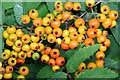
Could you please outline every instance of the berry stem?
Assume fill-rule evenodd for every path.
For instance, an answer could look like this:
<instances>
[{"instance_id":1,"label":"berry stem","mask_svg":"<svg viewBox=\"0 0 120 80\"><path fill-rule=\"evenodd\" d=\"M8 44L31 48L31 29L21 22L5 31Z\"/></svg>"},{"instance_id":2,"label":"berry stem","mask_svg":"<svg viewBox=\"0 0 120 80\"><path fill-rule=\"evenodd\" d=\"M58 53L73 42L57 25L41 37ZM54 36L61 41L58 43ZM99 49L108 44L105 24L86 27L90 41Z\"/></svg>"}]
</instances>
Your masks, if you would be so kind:
<instances>
[{"instance_id":1,"label":"berry stem","mask_svg":"<svg viewBox=\"0 0 120 80\"><path fill-rule=\"evenodd\" d=\"M87 12L88 12L92 9L90 8L88 8L82 15L77 18L81 18L87 14ZM101 3L103 0L99 0L92 8L94 7Z\"/></svg>"},{"instance_id":2,"label":"berry stem","mask_svg":"<svg viewBox=\"0 0 120 80\"><path fill-rule=\"evenodd\" d=\"M66 20L65 24L66 26L66 31L68 28L68 22Z\"/></svg>"}]
</instances>

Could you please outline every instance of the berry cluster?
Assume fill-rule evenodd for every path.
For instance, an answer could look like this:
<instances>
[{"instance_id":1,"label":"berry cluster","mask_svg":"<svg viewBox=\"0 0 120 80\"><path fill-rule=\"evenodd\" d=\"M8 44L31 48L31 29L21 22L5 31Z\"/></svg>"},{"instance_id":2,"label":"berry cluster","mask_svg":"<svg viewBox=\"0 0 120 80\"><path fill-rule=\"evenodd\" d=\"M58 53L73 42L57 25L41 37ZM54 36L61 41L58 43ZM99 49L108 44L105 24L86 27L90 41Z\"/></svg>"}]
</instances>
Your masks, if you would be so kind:
<instances>
[{"instance_id":1,"label":"berry cluster","mask_svg":"<svg viewBox=\"0 0 120 80\"><path fill-rule=\"evenodd\" d=\"M55 11L54 9L53 15L52 13L47 14L43 19L37 16L39 15L39 14L37 10L33 9L29 11L28 16L27 14L22 16L21 20L24 25L29 24L31 21L33 24L31 30L35 30L29 33L31 34L26 34L20 29L12 25L7 27L5 31L4 29L3 36L6 40L6 45L12 48L12 50L7 49L6 48L2 54L3 63L4 64L0 63L1 66L0 71L0 77L5 77L3 78L8 79L12 78L12 72L16 70L16 64L21 66L17 67L17 70L19 74L18 78L24 78L29 72L29 71L28 67L24 66L21 65L25 63L25 59L27 58L31 58L34 60L38 60L51 66L53 71L59 71L61 66L65 65L65 58L60 55L60 48L64 50L74 49L78 47L79 43L84 43L85 46L91 46L95 44L94 38L95 39L97 39L97 43L101 44L99 50L95 53L97 59L96 62L97 63L91 62L87 64L87 69L92 69L98 67L104 67L104 63L105 53L104 53L110 45L110 40L106 38L108 34L106 30L102 31L100 28L100 24L102 24L103 28L107 29L108 28L112 28L116 26L116 20L118 17L118 12L115 10L111 10L110 12L110 8L106 5L102 6L100 10L102 12L96 16L96 17L89 20L88 23L88 27L87 27L85 19L81 18L82 17L76 18L76 16L70 11L74 10L72 11L78 12L81 8L81 4L78 2L67 2L63 5L64 4L60 1L56 1L54 4ZM78 70L75 74L75 78L77 76L79 72L83 72L86 68L86 64L83 62L79 64ZM96 1L92 0L86 0L86 5L90 8L94 7ZM54 48L50 46L46 46L43 42L46 41L50 44L55 44L60 46L58 50L58 48ZM66 24L66 28L64 31L61 27L61 23L62 24L64 23ZM75 22L72 25L68 26L68 21L69 21L72 20Z\"/></svg>"}]
</instances>

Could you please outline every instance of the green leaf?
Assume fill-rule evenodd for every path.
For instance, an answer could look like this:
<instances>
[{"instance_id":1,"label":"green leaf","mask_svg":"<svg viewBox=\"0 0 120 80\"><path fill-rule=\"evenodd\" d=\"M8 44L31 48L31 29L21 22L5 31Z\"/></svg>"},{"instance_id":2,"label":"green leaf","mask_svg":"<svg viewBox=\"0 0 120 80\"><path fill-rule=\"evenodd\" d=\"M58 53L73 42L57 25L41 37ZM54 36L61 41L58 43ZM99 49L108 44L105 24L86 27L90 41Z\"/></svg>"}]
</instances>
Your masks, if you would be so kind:
<instances>
[{"instance_id":1,"label":"green leaf","mask_svg":"<svg viewBox=\"0 0 120 80\"><path fill-rule=\"evenodd\" d=\"M105 53L107 58L113 59L113 60L117 58L118 56L119 50L119 46L112 35L109 35L107 36L109 40L110 38L111 43L110 47L108 49Z\"/></svg>"},{"instance_id":2,"label":"green leaf","mask_svg":"<svg viewBox=\"0 0 120 80\"><path fill-rule=\"evenodd\" d=\"M112 28L110 29L112 33L119 45L120 45L120 36L119 38L120 30L119 32L120 28L118 24L120 23L117 23L117 26L114 28Z\"/></svg>"},{"instance_id":3,"label":"green leaf","mask_svg":"<svg viewBox=\"0 0 120 80\"><path fill-rule=\"evenodd\" d=\"M36 76L39 71L43 66L44 68L44 65L42 64L29 64L25 65L28 66L30 72L29 73L27 76L24 77L28 78L36 78Z\"/></svg>"},{"instance_id":4,"label":"green leaf","mask_svg":"<svg viewBox=\"0 0 120 80\"><path fill-rule=\"evenodd\" d=\"M71 57L68 61L66 65L66 69L67 67L68 72L72 73L76 71L80 63L88 58L92 55L99 49L100 45L98 44L91 46L82 48L81 50L81 48L71 56Z\"/></svg>"},{"instance_id":5,"label":"green leaf","mask_svg":"<svg viewBox=\"0 0 120 80\"><path fill-rule=\"evenodd\" d=\"M47 6L51 14L52 12L53 14L54 8L54 2L47 2Z\"/></svg>"},{"instance_id":6,"label":"green leaf","mask_svg":"<svg viewBox=\"0 0 120 80\"><path fill-rule=\"evenodd\" d=\"M3 51L2 51L4 47L3 46L3 39L2 35L3 29L1 25L0 28L0 54L2 54ZM1 56L0 57L1 59Z\"/></svg>"},{"instance_id":7,"label":"green leaf","mask_svg":"<svg viewBox=\"0 0 120 80\"><path fill-rule=\"evenodd\" d=\"M14 7L14 3L16 2L2 2L2 7L3 5L2 9L5 10L9 9Z\"/></svg>"},{"instance_id":8,"label":"green leaf","mask_svg":"<svg viewBox=\"0 0 120 80\"><path fill-rule=\"evenodd\" d=\"M63 79L67 78L67 74L63 72L58 72L54 74L51 78L51 80L54 80L55 78L59 79L60 78L65 78Z\"/></svg>"},{"instance_id":9,"label":"green leaf","mask_svg":"<svg viewBox=\"0 0 120 80\"><path fill-rule=\"evenodd\" d=\"M79 78L114 78L118 77L118 74L112 70L105 68L97 68L90 70L86 70L78 75L76 79Z\"/></svg>"},{"instance_id":10,"label":"green leaf","mask_svg":"<svg viewBox=\"0 0 120 80\"><path fill-rule=\"evenodd\" d=\"M60 48L61 56L63 56L67 61L77 50L78 52L78 49L82 48L84 45L84 43L80 43L78 47L75 49L70 49L66 51L65 51L61 49Z\"/></svg>"},{"instance_id":11,"label":"green leaf","mask_svg":"<svg viewBox=\"0 0 120 80\"><path fill-rule=\"evenodd\" d=\"M0 2L0 15L1 13L0 18L0 25L4 24L2 22L2 2Z\"/></svg>"},{"instance_id":12,"label":"green leaf","mask_svg":"<svg viewBox=\"0 0 120 80\"><path fill-rule=\"evenodd\" d=\"M44 67L37 73L36 78L39 78L37 79L42 78L48 78L52 77L55 73L52 69L51 66L46 66Z\"/></svg>"},{"instance_id":13,"label":"green leaf","mask_svg":"<svg viewBox=\"0 0 120 80\"><path fill-rule=\"evenodd\" d=\"M12 72L12 78L15 80L17 78L18 74L14 72Z\"/></svg>"},{"instance_id":14,"label":"green leaf","mask_svg":"<svg viewBox=\"0 0 120 80\"><path fill-rule=\"evenodd\" d=\"M80 12L81 11L86 11L86 7L85 2L80 2L81 6Z\"/></svg>"},{"instance_id":15,"label":"green leaf","mask_svg":"<svg viewBox=\"0 0 120 80\"><path fill-rule=\"evenodd\" d=\"M22 30L25 34L29 34L31 32L29 31L25 28L22 29Z\"/></svg>"},{"instance_id":16,"label":"green leaf","mask_svg":"<svg viewBox=\"0 0 120 80\"><path fill-rule=\"evenodd\" d=\"M109 58L105 58L105 67L108 68L118 70L119 66L118 67L118 62L120 62L120 61L117 57L116 60L111 59Z\"/></svg>"},{"instance_id":17,"label":"green leaf","mask_svg":"<svg viewBox=\"0 0 120 80\"><path fill-rule=\"evenodd\" d=\"M16 4L14 8L14 15L16 20L19 25L21 25L22 24L21 19L21 18L23 14L23 7L21 5L17 4Z\"/></svg>"},{"instance_id":18,"label":"green leaf","mask_svg":"<svg viewBox=\"0 0 120 80\"><path fill-rule=\"evenodd\" d=\"M28 13L31 9L35 9L42 3L40 2L24 2L22 3L23 7L24 14L28 14Z\"/></svg>"},{"instance_id":19,"label":"green leaf","mask_svg":"<svg viewBox=\"0 0 120 80\"><path fill-rule=\"evenodd\" d=\"M101 3L101 6L106 5L108 5L109 6L111 10L118 10L118 2L109 2L105 1Z\"/></svg>"},{"instance_id":20,"label":"green leaf","mask_svg":"<svg viewBox=\"0 0 120 80\"><path fill-rule=\"evenodd\" d=\"M15 18L13 14L12 15L4 16L3 19L4 19L3 22L4 24L9 25L14 25L15 21Z\"/></svg>"},{"instance_id":21,"label":"green leaf","mask_svg":"<svg viewBox=\"0 0 120 80\"><path fill-rule=\"evenodd\" d=\"M48 13L48 7L47 9L46 5L42 4L38 9L39 15L39 17L44 18Z\"/></svg>"}]
</instances>

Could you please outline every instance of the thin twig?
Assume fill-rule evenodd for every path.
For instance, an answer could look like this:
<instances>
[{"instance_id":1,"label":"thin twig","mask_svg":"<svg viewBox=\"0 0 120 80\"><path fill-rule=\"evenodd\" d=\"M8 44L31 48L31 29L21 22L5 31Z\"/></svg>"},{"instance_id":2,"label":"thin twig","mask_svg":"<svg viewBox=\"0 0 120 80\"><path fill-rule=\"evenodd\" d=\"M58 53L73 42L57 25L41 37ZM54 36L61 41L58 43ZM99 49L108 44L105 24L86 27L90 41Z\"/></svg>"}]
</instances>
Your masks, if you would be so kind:
<instances>
[{"instance_id":1,"label":"thin twig","mask_svg":"<svg viewBox=\"0 0 120 80\"><path fill-rule=\"evenodd\" d=\"M68 22L67 21L65 22L66 28L67 30L68 28Z\"/></svg>"},{"instance_id":2,"label":"thin twig","mask_svg":"<svg viewBox=\"0 0 120 80\"><path fill-rule=\"evenodd\" d=\"M77 18L80 18L86 15L87 13L88 12L92 9L90 8L88 8L82 15ZM92 8L94 7L101 3L103 0L99 0Z\"/></svg>"}]
</instances>

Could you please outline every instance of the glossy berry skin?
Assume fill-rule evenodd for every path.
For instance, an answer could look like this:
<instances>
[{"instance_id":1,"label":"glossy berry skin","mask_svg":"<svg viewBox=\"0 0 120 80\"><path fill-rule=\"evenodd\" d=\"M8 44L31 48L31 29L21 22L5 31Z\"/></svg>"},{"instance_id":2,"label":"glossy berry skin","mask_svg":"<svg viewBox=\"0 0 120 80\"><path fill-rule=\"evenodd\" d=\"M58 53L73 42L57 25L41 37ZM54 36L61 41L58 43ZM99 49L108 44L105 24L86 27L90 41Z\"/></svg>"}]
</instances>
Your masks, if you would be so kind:
<instances>
[{"instance_id":1,"label":"glossy berry skin","mask_svg":"<svg viewBox=\"0 0 120 80\"><path fill-rule=\"evenodd\" d=\"M17 29L16 32L17 37L19 37L19 38L23 36L24 34L24 33L21 29Z\"/></svg>"},{"instance_id":2,"label":"glossy berry skin","mask_svg":"<svg viewBox=\"0 0 120 80\"><path fill-rule=\"evenodd\" d=\"M52 49L50 47L46 47L44 50L44 54L50 54L50 53Z\"/></svg>"},{"instance_id":3,"label":"glossy berry skin","mask_svg":"<svg viewBox=\"0 0 120 80\"><path fill-rule=\"evenodd\" d=\"M30 17L27 15L23 15L21 19L22 23L24 24L28 24L30 21Z\"/></svg>"},{"instance_id":4,"label":"glossy berry skin","mask_svg":"<svg viewBox=\"0 0 120 80\"><path fill-rule=\"evenodd\" d=\"M0 69L0 74L4 74L5 73L5 69L6 68L2 67Z\"/></svg>"},{"instance_id":5,"label":"glossy berry skin","mask_svg":"<svg viewBox=\"0 0 120 80\"><path fill-rule=\"evenodd\" d=\"M42 36L45 32L44 27L40 26L40 27L35 28L34 33L35 31L35 34L39 35L37 36Z\"/></svg>"},{"instance_id":6,"label":"glossy berry skin","mask_svg":"<svg viewBox=\"0 0 120 80\"><path fill-rule=\"evenodd\" d=\"M26 57L31 58L34 52L35 51L31 50L26 53Z\"/></svg>"},{"instance_id":7,"label":"glossy berry skin","mask_svg":"<svg viewBox=\"0 0 120 80\"><path fill-rule=\"evenodd\" d=\"M85 21L81 18L77 19L75 21L75 27L78 28L81 26L84 26L85 25Z\"/></svg>"},{"instance_id":8,"label":"glossy berry skin","mask_svg":"<svg viewBox=\"0 0 120 80\"><path fill-rule=\"evenodd\" d=\"M6 43L8 46L13 46L14 44L14 42L13 42L8 39L7 38Z\"/></svg>"},{"instance_id":9,"label":"glossy berry skin","mask_svg":"<svg viewBox=\"0 0 120 80\"><path fill-rule=\"evenodd\" d=\"M64 43L61 44L61 49L66 50L70 49L69 48L69 45Z\"/></svg>"},{"instance_id":10,"label":"glossy berry skin","mask_svg":"<svg viewBox=\"0 0 120 80\"><path fill-rule=\"evenodd\" d=\"M71 41L69 44L69 47L72 49L76 49L74 48L78 47L78 42L74 40L75 41Z\"/></svg>"},{"instance_id":11,"label":"glossy berry skin","mask_svg":"<svg viewBox=\"0 0 120 80\"><path fill-rule=\"evenodd\" d=\"M94 45L94 40L91 38L86 38L84 42L85 46L90 46Z\"/></svg>"},{"instance_id":12,"label":"glossy berry skin","mask_svg":"<svg viewBox=\"0 0 120 80\"><path fill-rule=\"evenodd\" d=\"M118 17L118 11L115 10L111 10L109 14L109 18L113 20L116 20Z\"/></svg>"},{"instance_id":13,"label":"glossy berry skin","mask_svg":"<svg viewBox=\"0 0 120 80\"><path fill-rule=\"evenodd\" d=\"M94 62L90 62L87 66L88 69L92 69L96 68L96 64Z\"/></svg>"},{"instance_id":14,"label":"glossy berry skin","mask_svg":"<svg viewBox=\"0 0 120 80\"><path fill-rule=\"evenodd\" d=\"M43 25L45 26L49 26L51 21L48 17L44 17L43 20Z\"/></svg>"},{"instance_id":15,"label":"glossy berry skin","mask_svg":"<svg viewBox=\"0 0 120 80\"><path fill-rule=\"evenodd\" d=\"M2 35L4 39L5 37L5 39L9 37L9 35L7 31L6 30L2 32L4 33Z\"/></svg>"},{"instance_id":16,"label":"glossy berry skin","mask_svg":"<svg viewBox=\"0 0 120 80\"><path fill-rule=\"evenodd\" d=\"M70 19L71 15L71 13L66 11L67 12L63 12L62 15L62 19L65 20L65 21Z\"/></svg>"},{"instance_id":17,"label":"glossy berry skin","mask_svg":"<svg viewBox=\"0 0 120 80\"><path fill-rule=\"evenodd\" d=\"M41 58L42 63L43 62L47 62L46 63L48 62L50 58L49 55L45 54L43 54Z\"/></svg>"},{"instance_id":18,"label":"glossy berry skin","mask_svg":"<svg viewBox=\"0 0 120 80\"><path fill-rule=\"evenodd\" d=\"M35 54L34 52L32 56L33 60L38 60L40 57L39 53L35 52Z\"/></svg>"},{"instance_id":19,"label":"glossy berry skin","mask_svg":"<svg viewBox=\"0 0 120 80\"><path fill-rule=\"evenodd\" d=\"M69 27L68 31L69 29L69 33L74 32L76 32L78 30L74 27Z\"/></svg>"},{"instance_id":20,"label":"glossy berry skin","mask_svg":"<svg viewBox=\"0 0 120 80\"><path fill-rule=\"evenodd\" d=\"M36 44L40 39L40 38L37 34L33 34L32 36L31 34L31 41L35 42Z\"/></svg>"},{"instance_id":21,"label":"glossy berry skin","mask_svg":"<svg viewBox=\"0 0 120 80\"><path fill-rule=\"evenodd\" d=\"M85 26L81 26L78 28L78 32L81 34L86 34L87 30L87 27Z\"/></svg>"},{"instance_id":22,"label":"glossy berry skin","mask_svg":"<svg viewBox=\"0 0 120 80\"><path fill-rule=\"evenodd\" d=\"M99 50L96 54L96 58L99 60L103 60L105 57L105 56L104 52L100 51Z\"/></svg>"},{"instance_id":23,"label":"glossy berry skin","mask_svg":"<svg viewBox=\"0 0 120 80\"><path fill-rule=\"evenodd\" d=\"M78 68L78 72L82 72L85 71L86 67L86 65L83 61L82 64L81 62Z\"/></svg>"},{"instance_id":24,"label":"glossy berry skin","mask_svg":"<svg viewBox=\"0 0 120 80\"><path fill-rule=\"evenodd\" d=\"M84 41L85 40L85 36L82 34L78 34L78 36L77 40L79 43Z\"/></svg>"},{"instance_id":25,"label":"glossy berry skin","mask_svg":"<svg viewBox=\"0 0 120 80\"><path fill-rule=\"evenodd\" d=\"M102 43L106 41L107 37L106 39L106 36L102 35L97 38L98 43Z\"/></svg>"},{"instance_id":26,"label":"glossy berry skin","mask_svg":"<svg viewBox=\"0 0 120 80\"><path fill-rule=\"evenodd\" d=\"M24 80L26 78L22 75L18 75L17 78L17 80L23 79Z\"/></svg>"},{"instance_id":27,"label":"glossy berry skin","mask_svg":"<svg viewBox=\"0 0 120 80\"><path fill-rule=\"evenodd\" d=\"M97 35L97 30L94 28L89 28L87 32L88 37L91 38L95 38Z\"/></svg>"},{"instance_id":28,"label":"glossy berry skin","mask_svg":"<svg viewBox=\"0 0 120 80\"><path fill-rule=\"evenodd\" d=\"M43 22L41 18L35 18L33 21L33 25L37 27L42 25Z\"/></svg>"},{"instance_id":29,"label":"glossy berry skin","mask_svg":"<svg viewBox=\"0 0 120 80\"><path fill-rule=\"evenodd\" d=\"M26 57L26 53L24 51L20 51L18 54L18 58L23 59L27 58Z\"/></svg>"},{"instance_id":30,"label":"glossy berry skin","mask_svg":"<svg viewBox=\"0 0 120 80\"><path fill-rule=\"evenodd\" d=\"M38 16L38 11L34 9L33 9L29 11L29 17L33 19L37 18Z\"/></svg>"},{"instance_id":31,"label":"glossy berry skin","mask_svg":"<svg viewBox=\"0 0 120 80\"><path fill-rule=\"evenodd\" d=\"M57 37L63 36L62 35L62 29L60 28L54 28L53 31L53 35Z\"/></svg>"},{"instance_id":32,"label":"glossy berry skin","mask_svg":"<svg viewBox=\"0 0 120 80\"><path fill-rule=\"evenodd\" d=\"M73 4L73 10L75 11L79 11L81 7L80 3L76 2Z\"/></svg>"},{"instance_id":33,"label":"glossy berry skin","mask_svg":"<svg viewBox=\"0 0 120 80\"><path fill-rule=\"evenodd\" d=\"M15 66L17 62L15 58L9 58L8 60L8 64L11 66Z\"/></svg>"},{"instance_id":34,"label":"glossy berry skin","mask_svg":"<svg viewBox=\"0 0 120 80\"><path fill-rule=\"evenodd\" d=\"M59 66L63 66L65 63L65 58L63 57L60 57L56 58L56 64Z\"/></svg>"},{"instance_id":35,"label":"glossy berry skin","mask_svg":"<svg viewBox=\"0 0 120 80\"><path fill-rule=\"evenodd\" d=\"M20 40L16 40L15 42L15 46L18 47L22 47L22 41Z\"/></svg>"},{"instance_id":36,"label":"glossy berry skin","mask_svg":"<svg viewBox=\"0 0 120 80\"><path fill-rule=\"evenodd\" d=\"M17 35L15 34L10 34L9 36L9 40L13 42L17 40Z\"/></svg>"},{"instance_id":37,"label":"glossy berry skin","mask_svg":"<svg viewBox=\"0 0 120 80\"><path fill-rule=\"evenodd\" d=\"M69 42L71 41L69 37L64 37L63 39L63 43L67 44L71 43Z\"/></svg>"},{"instance_id":38,"label":"glossy berry skin","mask_svg":"<svg viewBox=\"0 0 120 80\"><path fill-rule=\"evenodd\" d=\"M58 72L60 70L60 66L56 65L54 65L53 67L52 65L52 70L56 72Z\"/></svg>"},{"instance_id":39,"label":"glossy berry skin","mask_svg":"<svg viewBox=\"0 0 120 80\"><path fill-rule=\"evenodd\" d=\"M72 10L73 6L73 3L71 2L66 2L64 6L65 9L68 10Z\"/></svg>"},{"instance_id":40,"label":"glossy berry skin","mask_svg":"<svg viewBox=\"0 0 120 80\"><path fill-rule=\"evenodd\" d=\"M98 37L102 35L102 30L101 29L97 29L97 37Z\"/></svg>"},{"instance_id":41,"label":"glossy berry skin","mask_svg":"<svg viewBox=\"0 0 120 80\"><path fill-rule=\"evenodd\" d=\"M63 5L62 2L58 0L58 2L57 0L54 4L54 8L55 7L58 5L62 6Z\"/></svg>"},{"instance_id":42,"label":"glossy berry skin","mask_svg":"<svg viewBox=\"0 0 120 80\"><path fill-rule=\"evenodd\" d=\"M109 27L112 28L116 27L117 23L116 20L112 20L112 25Z\"/></svg>"},{"instance_id":43,"label":"glossy berry skin","mask_svg":"<svg viewBox=\"0 0 120 80\"><path fill-rule=\"evenodd\" d=\"M12 73L13 71L13 67L11 66L6 66L6 73Z\"/></svg>"},{"instance_id":44,"label":"glossy berry skin","mask_svg":"<svg viewBox=\"0 0 120 80\"><path fill-rule=\"evenodd\" d=\"M16 58L17 58L18 53L14 51L13 50L10 54L11 57Z\"/></svg>"},{"instance_id":45,"label":"glossy berry skin","mask_svg":"<svg viewBox=\"0 0 120 80\"><path fill-rule=\"evenodd\" d=\"M69 35L69 31L67 30L63 30L62 37L68 37Z\"/></svg>"},{"instance_id":46,"label":"glossy berry skin","mask_svg":"<svg viewBox=\"0 0 120 80\"><path fill-rule=\"evenodd\" d=\"M106 30L106 28L110 28L110 27L112 24L112 20L110 18L106 18L106 19L102 24L102 25Z\"/></svg>"},{"instance_id":47,"label":"glossy berry skin","mask_svg":"<svg viewBox=\"0 0 120 80\"><path fill-rule=\"evenodd\" d=\"M62 42L61 38L57 38L56 40L56 44L60 45Z\"/></svg>"},{"instance_id":48,"label":"glossy berry skin","mask_svg":"<svg viewBox=\"0 0 120 80\"><path fill-rule=\"evenodd\" d=\"M39 49L38 48L38 43L31 43L30 45L30 49L35 50Z\"/></svg>"},{"instance_id":49,"label":"glossy berry skin","mask_svg":"<svg viewBox=\"0 0 120 80\"><path fill-rule=\"evenodd\" d=\"M102 43L99 49L99 50L104 52L105 51L107 50L107 47L102 45Z\"/></svg>"},{"instance_id":50,"label":"glossy berry skin","mask_svg":"<svg viewBox=\"0 0 120 80\"><path fill-rule=\"evenodd\" d=\"M52 20L51 24L52 28L59 28L61 24L59 19L54 19L56 20Z\"/></svg>"},{"instance_id":51,"label":"glossy berry skin","mask_svg":"<svg viewBox=\"0 0 120 80\"><path fill-rule=\"evenodd\" d=\"M53 58L58 58L60 55L60 51L57 49L52 49L50 53L50 56Z\"/></svg>"},{"instance_id":52,"label":"glossy berry skin","mask_svg":"<svg viewBox=\"0 0 120 80\"><path fill-rule=\"evenodd\" d=\"M74 74L74 78L76 78L78 76L79 72L77 70Z\"/></svg>"},{"instance_id":53,"label":"glossy berry skin","mask_svg":"<svg viewBox=\"0 0 120 80\"><path fill-rule=\"evenodd\" d=\"M12 77L12 73L5 73L4 75L4 79L11 79Z\"/></svg>"},{"instance_id":54,"label":"glossy berry skin","mask_svg":"<svg viewBox=\"0 0 120 80\"><path fill-rule=\"evenodd\" d=\"M19 72L21 75L26 76L29 72L29 71L28 67L24 66L22 66L21 68L20 66Z\"/></svg>"},{"instance_id":55,"label":"glossy berry skin","mask_svg":"<svg viewBox=\"0 0 120 80\"><path fill-rule=\"evenodd\" d=\"M28 44L24 44L22 47L22 50L25 51L29 51L30 50L30 46Z\"/></svg>"},{"instance_id":56,"label":"glossy berry skin","mask_svg":"<svg viewBox=\"0 0 120 80\"><path fill-rule=\"evenodd\" d=\"M22 42L25 44L29 43L30 41L30 35L26 34L24 34L21 38Z\"/></svg>"},{"instance_id":57,"label":"glossy berry skin","mask_svg":"<svg viewBox=\"0 0 120 80\"><path fill-rule=\"evenodd\" d=\"M109 39L105 39L107 40L103 43L104 46L109 47L110 47L111 41Z\"/></svg>"},{"instance_id":58,"label":"glossy berry skin","mask_svg":"<svg viewBox=\"0 0 120 80\"><path fill-rule=\"evenodd\" d=\"M63 6L59 5L57 5L56 4L55 9L57 12L62 12L63 10Z\"/></svg>"},{"instance_id":59,"label":"glossy berry skin","mask_svg":"<svg viewBox=\"0 0 120 80\"><path fill-rule=\"evenodd\" d=\"M96 60L96 66L100 68L103 68L104 66L104 60Z\"/></svg>"},{"instance_id":60,"label":"glossy berry skin","mask_svg":"<svg viewBox=\"0 0 120 80\"><path fill-rule=\"evenodd\" d=\"M47 38L47 41L50 43L54 43L56 41L56 37L52 34L49 34Z\"/></svg>"},{"instance_id":61,"label":"glossy berry skin","mask_svg":"<svg viewBox=\"0 0 120 80\"><path fill-rule=\"evenodd\" d=\"M21 47L16 47L18 46L13 45L12 49L17 52L19 52L21 49Z\"/></svg>"},{"instance_id":62,"label":"glossy berry skin","mask_svg":"<svg viewBox=\"0 0 120 80\"><path fill-rule=\"evenodd\" d=\"M95 5L95 0L86 0L86 6L91 8L92 7Z\"/></svg>"},{"instance_id":63,"label":"glossy berry skin","mask_svg":"<svg viewBox=\"0 0 120 80\"><path fill-rule=\"evenodd\" d=\"M101 13L103 14L107 14L111 11L110 10L109 6L105 5L103 5L100 9Z\"/></svg>"},{"instance_id":64,"label":"glossy berry skin","mask_svg":"<svg viewBox=\"0 0 120 80\"><path fill-rule=\"evenodd\" d=\"M47 34L51 34L52 32L52 27L48 26L46 27L45 28L45 33Z\"/></svg>"},{"instance_id":65,"label":"glossy berry skin","mask_svg":"<svg viewBox=\"0 0 120 80\"><path fill-rule=\"evenodd\" d=\"M96 19L91 19L89 22L89 27L92 28L97 28L95 29L99 28L100 24L100 22Z\"/></svg>"},{"instance_id":66,"label":"glossy berry skin","mask_svg":"<svg viewBox=\"0 0 120 80\"><path fill-rule=\"evenodd\" d=\"M17 59L17 64L24 64L25 63L25 59L23 59L17 58L16 61Z\"/></svg>"},{"instance_id":67,"label":"glossy berry skin","mask_svg":"<svg viewBox=\"0 0 120 80\"><path fill-rule=\"evenodd\" d=\"M108 31L104 30L102 33L102 35L107 36L108 35Z\"/></svg>"},{"instance_id":68,"label":"glossy berry skin","mask_svg":"<svg viewBox=\"0 0 120 80\"><path fill-rule=\"evenodd\" d=\"M76 32L71 32L69 36L71 40L77 40L78 36L78 33Z\"/></svg>"},{"instance_id":69,"label":"glossy berry skin","mask_svg":"<svg viewBox=\"0 0 120 80\"><path fill-rule=\"evenodd\" d=\"M50 66L54 66L56 64L54 59L52 58L50 59L49 59L48 63Z\"/></svg>"},{"instance_id":70,"label":"glossy berry skin","mask_svg":"<svg viewBox=\"0 0 120 80\"><path fill-rule=\"evenodd\" d=\"M97 17L98 21L100 22L104 22L106 18L105 14L99 14Z\"/></svg>"},{"instance_id":71,"label":"glossy berry skin","mask_svg":"<svg viewBox=\"0 0 120 80\"><path fill-rule=\"evenodd\" d=\"M16 30L15 26L11 25L12 26L8 26L6 30L8 32L6 33L13 34L17 31Z\"/></svg>"},{"instance_id":72,"label":"glossy berry skin","mask_svg":"<svg viewBox=\"0 0 120 80\"><path fill-rule=\"evenodd\" d=\"M11 55L6 52L4 52L1 54L1 58L4 60L7 60L10 56Z\"/></svg>"},{"instance_id":73,"label":"glossy berry skin","mask_svg":"<svg viewBox=\"0 0 120 80\"><path fill-rule=\"evenodd\" d=\"M54 18L55 20L55 18L54 14L50 13L45 16L48 17L50 20L51 22Z\"/></svg>"},{"instance_id":74,"label":"glossy berry skin","mask_svg":"<svg viewBox=\"0 0 120 80\"><path fill-rule=\"evenodd\" d=\"M38 52L39 52L43 51L45 47L44 44L40 43L38 43L37 53Z\"/></svg>"}]
</instances>

